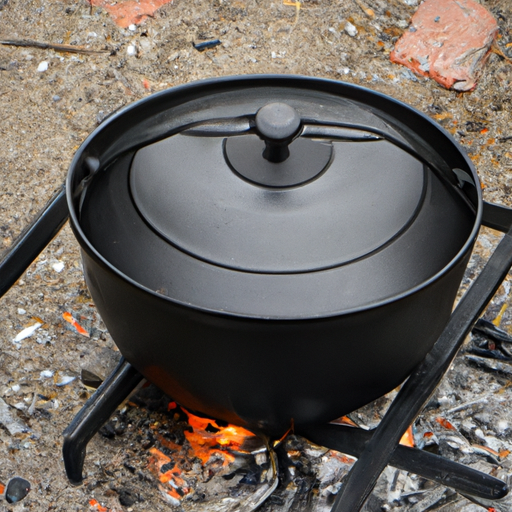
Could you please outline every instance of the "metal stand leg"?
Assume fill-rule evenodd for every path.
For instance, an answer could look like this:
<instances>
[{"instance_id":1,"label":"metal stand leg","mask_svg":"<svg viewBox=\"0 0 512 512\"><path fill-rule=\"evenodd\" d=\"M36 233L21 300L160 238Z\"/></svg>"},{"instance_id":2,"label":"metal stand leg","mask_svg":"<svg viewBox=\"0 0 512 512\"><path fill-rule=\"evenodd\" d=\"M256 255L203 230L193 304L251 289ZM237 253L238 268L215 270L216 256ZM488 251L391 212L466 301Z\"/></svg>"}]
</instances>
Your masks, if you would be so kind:
<instances>
[{"instance_id":1,"label":"metal stand leg","mask_svg":"<svg viewBox=\"0 0 512 512\"><path fill-rule=\"evenodd\" d=\"M48 203L35 219L22 233L2 256L0 260L0 298L8 291L59 231L67 220L69 215L64 187L48 202Z\"/></svg>"},{"instance_id":2,"label":"metal stand leg","mask_svg":"<svg viewBox=\"0 0 512 512\"><path fill-rule=\"evenodd\" d=\"M334 504L332 512L355 512L361 509L372 490L380 474L389 462L391 457L398 447L400 439L408 427L419 413L441 380L475 321L481 314L512 266L512 229L510 229L496 249L480 274L463 297L451 317L447 326L430 352L418 366L403 386L349 474Z\"/></svg>"},{"instance_id":3,"label":"metal stand leg","mask_svg":"<svg viewBox=\"0 0 512 512\"><path fill-rule=\"evenodd\" d=\"M435 454L414 448L399 445L389 459L389 464L399 469L413 473L453 489L462 494L469 495L488 500L495 500L503 498L508 492L508 487L503 481ZM331 424L314 426L301 429L298 433L315 443L359 458L372 436L372 432L361 429Z\"/></svg>"},{"instance_id":4,"label":"metal stand leg","mask_svg":"<svg viewBox=\"0 0 512 512\"><path fill-rule=\"evenodd\" d=\"M65 469L70 483L77 485L83 481L82 472L88 442L109 418L117 408L129 395L142 380L143 376L122 358L120 363L114 371L101 385L93 396L89 399L64 432L63 454Z\"/></svg>"}]
</instances>

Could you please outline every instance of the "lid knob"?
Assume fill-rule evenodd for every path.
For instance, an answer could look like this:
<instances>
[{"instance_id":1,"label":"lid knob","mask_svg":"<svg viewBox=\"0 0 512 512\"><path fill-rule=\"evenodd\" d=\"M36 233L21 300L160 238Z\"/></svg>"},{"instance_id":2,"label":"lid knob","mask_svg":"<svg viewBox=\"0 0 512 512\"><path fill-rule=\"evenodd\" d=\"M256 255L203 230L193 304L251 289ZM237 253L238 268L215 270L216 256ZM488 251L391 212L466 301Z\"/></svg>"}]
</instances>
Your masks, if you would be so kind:
<instances>
[{"instance_id":1,"label":"lid knob","mask_svg":"<svg viewBox=\"0 0 512 512\"><path fill-rule=\"evenodd\" d=\"M255 120L257 133L265 142L265 148L263 152L263 157L267 160L273 163L278 163L282 162L288 158L290 154L288 146L298 134L301 127L301 120L299 115L294 108L284 103L276 102L266 105L258 110Z\"/></svg>"}]
</instances>

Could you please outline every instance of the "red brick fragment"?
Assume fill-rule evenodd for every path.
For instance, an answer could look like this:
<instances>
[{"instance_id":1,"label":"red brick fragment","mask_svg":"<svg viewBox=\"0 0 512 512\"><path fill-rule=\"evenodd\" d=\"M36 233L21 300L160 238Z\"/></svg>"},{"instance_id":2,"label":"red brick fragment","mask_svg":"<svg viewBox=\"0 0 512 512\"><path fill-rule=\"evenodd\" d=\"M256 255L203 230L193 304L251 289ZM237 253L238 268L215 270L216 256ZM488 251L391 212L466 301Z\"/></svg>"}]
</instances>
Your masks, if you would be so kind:
<instances>
[{"instance_id":1,"label":"red brick fragment","mask_svg":"<svg viewBox=\"0 0 512 512\"><path fill-rule=\"evenodd\" d=\"M139 24L149 16L153 16L156 11L165 4L172 2L172 0L128 0L113 2L110 0L89 0L91 5L101 7L107 10L115 23L121 27L126 28L133 24Z\"/></svg>"},{"instance_id":2,"label":"red brick fragment","mask_svg":"<svg viewBox=\"0 0 512 512\"><path fill-rule=\"evenodd\" d=\"M498 32L498 25L490 12L481 5L472 0L425 0L411 19L409 30L398 41L390 56L392 62L402 64L418 74L432 78L445 87L461 91L468 91L474 89Z\"/></svg>"}]
</instances>

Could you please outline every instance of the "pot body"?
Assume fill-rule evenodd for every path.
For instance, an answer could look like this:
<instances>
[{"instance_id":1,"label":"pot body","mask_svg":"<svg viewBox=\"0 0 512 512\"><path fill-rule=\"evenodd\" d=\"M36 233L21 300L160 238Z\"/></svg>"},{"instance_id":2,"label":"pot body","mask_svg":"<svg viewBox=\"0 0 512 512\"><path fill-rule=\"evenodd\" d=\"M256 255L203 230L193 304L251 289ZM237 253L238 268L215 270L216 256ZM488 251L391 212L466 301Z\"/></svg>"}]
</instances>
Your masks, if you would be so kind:
<instances>
[{"instance_id":1,"label":"pot body","mask_svg":"<svg viewBox=\"0 0 512 512\"><path fill-rule=\"evenodd\" d=\"M144 291L113 273L91 254L82 253L86 281L99 312L121 352L141 373L179 403L194 411L273 436L281 436L291 426L331 421L356 409L385 394L399 385L425 356L447 323L470 253L469 249L459 262L435 282L411 295L365 311L326 318L286 321L242 318L219 315L171 303Z\"/></svg>"},{"instance_id":2,"label":"pot body","mask_svg":"<svg viewBox=\"0 0 512 512\"><path fill-rule=\"evenodd\" d=\"M480 224L481 196L475 169L454 140L426 116L386 96L347 84L299 77L260 77L222 79L199 83L155 95L116 115L93 133L76 154L68 176L67 188L71 225L82 248L85 279L99 312L124 357L144 376L188 409L279 438L294 424L301 425L330 421L350 412L391 391L405 379L429 351L447 323ZM228 115L237 120L248 108L244 96L250 96L256 111L268 98L292 98L306 119L310 108L301 101L302 90L321 106L323 123L335 122L340 113L328 106L347 101L356 108L376 132L392 136L413 161L398 177L397 186L415 171L422 193L408 223L376 249L348 260L319 268L296 266L286 273L279 268L237 267L215 258L200 258L166 239L140 209L130 176L139 150L176 133L180 126L205 125L203 117L207 106L207 120ZM265 200L261 214L285 197L294 199L293 207L311 203L301 198L314 194L338 170L341 177L350 170L336 163L306 186L277 191L257 185L250 196ZM382 205L390 214L402 212L399 202L384 199L378 193L369 197L377 212L364 227L370 231ZM358 184L360 159L345 144L340 163L354 162L353 182ZM255 239L250 228L233 242ZM219 198L210 201L228 210L233 205ZM190 215L183 215L178 227L193 225ZM188 160L183 157L183 166L169 165L186 175ZM378 164L368 181L381 177ZM213 230L203 229L205 235L216 241ZM144 182L144 165L135 174ZM265 241L263 224L256 240ZM236 180L229 168L223 176Z\"/></svg>"}]
</instances>

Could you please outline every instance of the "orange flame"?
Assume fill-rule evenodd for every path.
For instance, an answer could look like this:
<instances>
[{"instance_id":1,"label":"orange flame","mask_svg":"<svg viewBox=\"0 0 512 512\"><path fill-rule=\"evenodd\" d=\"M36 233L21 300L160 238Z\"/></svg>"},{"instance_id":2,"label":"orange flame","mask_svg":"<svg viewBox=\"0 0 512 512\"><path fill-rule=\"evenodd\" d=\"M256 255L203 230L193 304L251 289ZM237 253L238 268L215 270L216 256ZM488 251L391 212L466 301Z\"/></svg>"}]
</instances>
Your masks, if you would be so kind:
<instances>
[{"instance_id":1,"label":"orange flame","mask_svg":"<svg viewBox=\"0 0 512 512\"><path fill-rule=\"evenodd\" d=\"M89 505L98 512L108 512L108 510L107 508L102 506L97 500L93 499L89 500Z\"/></svg>"},{"instance_id":2,"label":"orange flame","mask_svg":"<svg viewBox=\"0 0 512 512\"><path fill-rule=\"evenodd\" d=\"M415 443L414 438L412 424L403 435L400 441L400 444L410 447L415 447Z\"/></svg>"},{"instance_id":3,"label":"orange flame","mask_svg":"<svg viewBox=\"0 0 512 512\"><path fill-rule=\"evenodd\" d=\"M157 432L153 432L155 437L166 453L153 446L149 451L151 455L148 462L148 468L160 482L159 487L163 493L174 500L179 501L192 490L186 480L188 474L172 458L179 461L186 456L191 456L199 458L204 466L209 462L216 465L219 469L228 466L235 458L231 451L243 452L243 443L249 437L256 437L253 433L243 428L231 425L219 426L215 420L199 417L180 407L187 416L189 425L192 427L192 431L184 431L188 444L180 445L168 439ZM168 406L169 411L179 408L176 403L171 402ZM156 430L156 423L153 430Z\"/></svg>"},{"instance_id":4,"label":"orange flame","mask_svg":"<svg viewBox=\"0 0 512 512\"><path fill-rule=\"evenodd\" d=\"M68 312L64 312L62 316L65 320L73 326L78 333L86 337L90 337L90 333L79 324L72 315L72 314Z\"/></svg>"},{"instance_id":5,"label":"orange flame","mask_svg":"<svg viewBox=\"0 0 512 512\"><path fill-rule=\"evenodd\" d=\"M184 431L184 433L193 451L194 455L201 459L205 465L214 454L220 454L223 460L223 467L234 461L235 457L226 450L242 452L242 445L247 438L256 436L253 433L241 427L230 425L224 427L219 425L213 420L197 416L182 408L188 417L188 422L193 429L193 432Z\"/></svg>"},{"instance_id":6,"label":"orange flame","mask_svg":"<svg viewBox=\"0 0 512 512\"><path fill-rule=\"evenodd\" d=\"M434 420L438 423L443 427L448 430L455 430L455 427L446 419L442 417L438 417Z\"/></svg>"}]
</instances>

